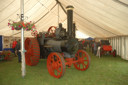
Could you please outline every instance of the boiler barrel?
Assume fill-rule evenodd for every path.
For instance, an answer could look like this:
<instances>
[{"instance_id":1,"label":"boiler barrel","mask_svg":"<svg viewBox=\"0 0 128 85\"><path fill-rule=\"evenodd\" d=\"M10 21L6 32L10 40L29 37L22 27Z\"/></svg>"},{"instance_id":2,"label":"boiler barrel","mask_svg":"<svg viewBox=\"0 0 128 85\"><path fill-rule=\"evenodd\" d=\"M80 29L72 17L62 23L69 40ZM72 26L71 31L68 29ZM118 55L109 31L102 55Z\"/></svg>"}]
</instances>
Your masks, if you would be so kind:
<instances>
[{"instance_id":1,"label":"boiler barrel","mask_svg":"<svg viewBox=\"0 0 128 85\"><path fill-rule=\"evenodd\" d=\"M67 41L68 40L63 40L59 41L51 39L50 40L46 40L45 43L45 45L44 45L47 49L48 51L53 52L62 52L62 48L66 46L65 45ZM66 50L65 49L65 51L66 51Z\"/></svg>"},{"instance_id":2,"label":"boiler barrel","mask_svg":"<svg viewBox=\"0 0 128 85\"><path fill-rule=\"evenodd\" d=\"M73 53L74 55L77 51L79 46L77 39L71 38L73 39L65 40L57 40L59 41L52 39L53 40L49 39L51 40L46 40L45 43L44 47L45 45L47 49L47 50L51 52L66 52L72 55Z\"/></svg>"}]
</instances>

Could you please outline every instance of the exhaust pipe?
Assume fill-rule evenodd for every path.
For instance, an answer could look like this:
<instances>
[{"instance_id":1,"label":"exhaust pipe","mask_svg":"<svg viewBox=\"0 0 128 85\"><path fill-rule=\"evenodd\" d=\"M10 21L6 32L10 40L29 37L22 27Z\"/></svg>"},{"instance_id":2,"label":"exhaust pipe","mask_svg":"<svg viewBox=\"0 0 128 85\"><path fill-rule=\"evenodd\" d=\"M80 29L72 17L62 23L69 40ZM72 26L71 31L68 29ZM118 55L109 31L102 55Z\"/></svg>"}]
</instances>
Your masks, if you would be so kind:
<instances>
[{"instance_id":1,"label":"exhaust pipe","mask_svg":"<svg viewBox=\"0 0 128 85\"><path fill-rule=\"evenodd\" d=\"M73 26L73 9L74 7L70 5L66 7L67 11L67 24L68 34L69 38L72 38L73 36L73 30L72 32Z\"/></svg>"}]
</instances>

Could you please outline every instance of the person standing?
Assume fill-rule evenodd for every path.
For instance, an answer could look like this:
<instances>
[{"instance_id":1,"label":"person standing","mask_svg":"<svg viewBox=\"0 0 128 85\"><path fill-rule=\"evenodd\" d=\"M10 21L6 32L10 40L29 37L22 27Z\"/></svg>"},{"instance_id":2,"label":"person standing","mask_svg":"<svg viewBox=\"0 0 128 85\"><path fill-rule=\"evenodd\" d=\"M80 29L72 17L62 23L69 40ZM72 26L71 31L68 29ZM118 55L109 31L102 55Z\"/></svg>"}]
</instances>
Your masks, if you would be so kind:
<instances>
[{"instance_id":1,"label":"person standing","mask_svg":"<svg viewBox=\"0 0 128 85\"><path fill-rule=\"evenodd\" d=\"M97 51L97 55L95 56L98 56L100 59L100 52L101 46L99 44Z\"/></svg>"},{"instance_id":2,"label":"person standing","mask_svg":"<svg viewBox=\"0 0 128 85\"><path fill-rule=\"evenodd\" d=\"M94 55L96 55L97 50L96 43L94 40L94 50L93 48L94 52Z\"/></svg>"},{"instance_id":3,"label":"person standing","mask_svg":"<svg viewBox=\"0 0 128 85\"><path fill-rule=\"evenodd\" d=\"M14 41L13 39L12 48L13 49L15 56L16 54L15 53L16 49L15 48L17 44L16 38Z\"/></svg>"},{"instance_id":4,"label":"person standing","mask_svg":"<svg viewBox=\"0 0 128 85\"><path fill-rule=\"evenodd\" d=\"M18 56L18 62L21 62L21 51L20 53L21 46L21 42L19 38L19 42L18 40L16 47L16 52Z\"/></svg>"}]
</instances>

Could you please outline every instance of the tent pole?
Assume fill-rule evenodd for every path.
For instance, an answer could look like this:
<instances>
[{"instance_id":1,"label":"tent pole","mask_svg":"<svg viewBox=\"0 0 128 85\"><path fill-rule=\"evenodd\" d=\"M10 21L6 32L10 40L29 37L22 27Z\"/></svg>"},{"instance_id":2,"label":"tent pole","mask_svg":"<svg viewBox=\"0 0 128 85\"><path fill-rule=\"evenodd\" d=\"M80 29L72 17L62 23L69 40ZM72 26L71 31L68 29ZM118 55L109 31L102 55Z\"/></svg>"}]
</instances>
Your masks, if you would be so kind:
<instances>
[{"instance_id":1,"label":"tent pole","mask_svg":"<svg viewBox=\"0 0 128 85\"><path fill-rule=\"evenodd\" d=\"M122 37L120 37L120 55L122 58Z\"/></svg>"},{"instance_id":2,"label":"tent pole","mask_svg":"<svg viewBox=\"0 0 128 85\"><path fill-rule=\"evenodd\" d=\"M21 57L22 61L21 65L22 77L24 78L26 73L25 66L25 55L24 42L24 29L22 27L21 32ZM20 2L21 8L21 21L24 22L24 0L21 0L21 4Z\"/></svg>"},{"instance_id":3,"label":"tent pole","mask_svg":"<svg viewBox=\"0 0 128 85\"><path fill-rule=\"evenodd\" d=\"M127 55L126 50L126 37L124 37L124 60L125 58L127 61L126 53Z\"/></svg>"}]
</instances>

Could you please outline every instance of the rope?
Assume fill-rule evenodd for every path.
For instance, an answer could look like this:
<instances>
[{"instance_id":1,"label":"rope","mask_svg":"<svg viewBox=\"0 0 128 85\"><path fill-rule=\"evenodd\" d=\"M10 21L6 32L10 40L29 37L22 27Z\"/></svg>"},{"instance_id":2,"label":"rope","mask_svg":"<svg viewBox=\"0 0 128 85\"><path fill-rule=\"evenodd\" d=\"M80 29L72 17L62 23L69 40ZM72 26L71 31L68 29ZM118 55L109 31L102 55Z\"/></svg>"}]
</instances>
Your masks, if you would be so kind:
<instances>
[{"instance_id":1,"label":"rope","mask_svg":"<svg viewBox=\"0 0 128 85\"><path fill-rule=\"evenodd\" d=\"M128 7L128 4L122 1L118 0L112 0L124 6Z\"/></svg>"},{"instance_id":2,"label":"rope","mask_svg":"<svg viewBox=\"0 0 128 85\"><path fill-rule=\"evenodd\" d=\"M59 3L56 3L51 9L47 9L49 8L47 7L39 1L37 0L40 4L48 10L48 12L50 12L57 16L58 17L59 17L56 13L52 12L52 9ZM61 18L61 20L62 20L62 19Z\"/></svg>"},{"instance_id":3,"label":"rope","mask_svg":"<svg viewBox=\"0 0 128 85\"><path fill-rule=\"evenodd\" d=\"M48 12L35 22L35 25L37 23L47 15L52 9L56 7L57 3L48 11Z\"/></svg>"},{"instance_id":4,"label":"rope","mask_svg":"<svg viewBox=\"0 0 128 85\"><path fill-rule=\"evenodd\" d=\"M58 5L58 25L59 23L59 3Z\"/></svg>"},{"instance_id":5,"label":"rope","mask_svg":"<svg viewBox=\"0 0 128 85\"><path fill-rule=\"evenodd\" d=\"M59 0L56 0L56 1L60 6L66 15L68 13L66 11Z\"/></svg>"}]
</instances>

